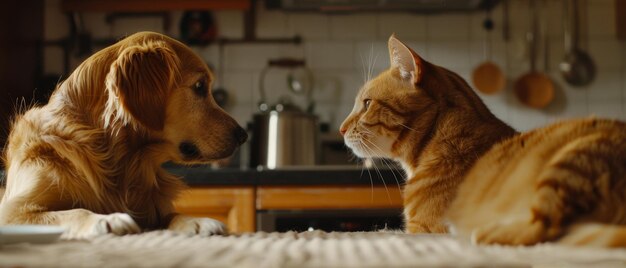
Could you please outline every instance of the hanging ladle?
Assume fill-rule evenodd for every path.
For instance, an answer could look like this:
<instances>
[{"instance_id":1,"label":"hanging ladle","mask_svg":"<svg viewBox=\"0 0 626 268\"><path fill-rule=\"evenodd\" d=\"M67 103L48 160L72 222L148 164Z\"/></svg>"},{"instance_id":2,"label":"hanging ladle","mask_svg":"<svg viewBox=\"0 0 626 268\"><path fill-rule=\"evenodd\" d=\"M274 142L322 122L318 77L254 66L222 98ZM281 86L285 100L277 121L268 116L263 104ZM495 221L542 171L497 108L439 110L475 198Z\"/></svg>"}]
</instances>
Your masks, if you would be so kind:
<instances>
[{"instance_id":1,"label":"hanging ladle","mask_svg":"<svg viewBox=\"0 0 626 268\"><path fill-rule=\"evenodd\" d=\"M579 48L579 8L576 0L565 1L565 11L568 17L570 26L565 26L565 44L566 54L563 60L559 65L560 70L562 75L568 84L575 86L585 86L592 82L595 76L596 71L594 63L589 54Z\"/></svg>"}]
</instances>

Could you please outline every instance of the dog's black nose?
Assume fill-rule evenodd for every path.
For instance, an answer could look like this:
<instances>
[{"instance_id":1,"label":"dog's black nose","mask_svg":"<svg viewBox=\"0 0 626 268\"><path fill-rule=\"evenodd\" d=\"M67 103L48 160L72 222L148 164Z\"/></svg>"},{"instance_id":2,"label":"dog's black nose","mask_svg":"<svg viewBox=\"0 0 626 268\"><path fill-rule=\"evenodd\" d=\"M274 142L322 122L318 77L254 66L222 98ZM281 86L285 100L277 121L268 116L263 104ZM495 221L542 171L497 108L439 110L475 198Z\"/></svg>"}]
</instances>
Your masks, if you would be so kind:
<instances>
[{"instance_id":1,"label":"dog's black nose","mask_svg":"<svg viewBox=\"0 0 626 268\"><path fill-rule=\"evenodd\" d=\"M194 143L190 142L184 142L180 143L179 148L180 152L187 158L196 158L200 155L200 151L199 149Z\"/></svg>"},{"instance_id":2,"label":"dog's black nose","mask_svg":"<svg viewBox=\"0 0 626 268\"><path fill-rule=\"evenodd\" d=\"M235 136L235 138L238 142L240 146L242 144L247 140L248 136L247 132L242 128L241 127L237 127L234 134Z\"/></svg>"}]
</instances>

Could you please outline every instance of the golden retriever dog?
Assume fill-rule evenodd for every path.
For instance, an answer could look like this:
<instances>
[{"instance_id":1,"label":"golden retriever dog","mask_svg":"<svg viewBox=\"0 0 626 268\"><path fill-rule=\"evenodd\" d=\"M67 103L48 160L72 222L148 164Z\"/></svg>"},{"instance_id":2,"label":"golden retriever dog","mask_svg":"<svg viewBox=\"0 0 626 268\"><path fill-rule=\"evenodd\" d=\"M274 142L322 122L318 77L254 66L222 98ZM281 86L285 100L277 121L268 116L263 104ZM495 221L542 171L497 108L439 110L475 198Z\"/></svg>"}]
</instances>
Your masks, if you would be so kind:
<instances>
[{"instance_id":1,"label":"golden retriever dog","mask_svg":"<svg viewBox=\"0 0 626 268\"><path fill-rule=\"evenodd\" d=\"M184 183L177 177L167 173L161 166L165 162L170 161L184 164L209 162L227 157L247 139L247 133L226 112L219 108L211 95L213 76L203 60L182 43L158 33L140 32L98 52L86 60L54 91L47 105L32 108L14 120L5 151L6 191L0 204L0 224L42 224L59 225L66 228L65 237L87 237L108 233L120 235L161 228L203 235L223 233L226 229L221 222L212 219L183 216L173 210L173 200L184 187Z\"/></svg>"}]
</instances>

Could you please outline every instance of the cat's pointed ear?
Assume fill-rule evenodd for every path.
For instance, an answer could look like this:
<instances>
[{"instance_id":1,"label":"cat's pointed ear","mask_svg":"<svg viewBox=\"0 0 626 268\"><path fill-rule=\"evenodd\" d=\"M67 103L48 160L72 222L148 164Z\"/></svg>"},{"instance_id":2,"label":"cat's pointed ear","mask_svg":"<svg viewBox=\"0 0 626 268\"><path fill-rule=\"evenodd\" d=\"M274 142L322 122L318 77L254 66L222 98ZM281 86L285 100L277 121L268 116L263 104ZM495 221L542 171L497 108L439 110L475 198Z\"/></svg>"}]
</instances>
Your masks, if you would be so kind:
<instances>
[{"instance_id":1,"label":"cat's pointed ear","mask_svg":"<svg viewBox=\"0 0 626 268\"><path fill-rule=\"evenodd\" d=\"M400 76L404 79L410 79L411 83L417 85L421 80L421 75L423 71L423 67L421 58L414 51L399 40L395 37L395 33L389 38L388 45L390 57L391 68L398 68Z\"/></svg>"}]
</instances>

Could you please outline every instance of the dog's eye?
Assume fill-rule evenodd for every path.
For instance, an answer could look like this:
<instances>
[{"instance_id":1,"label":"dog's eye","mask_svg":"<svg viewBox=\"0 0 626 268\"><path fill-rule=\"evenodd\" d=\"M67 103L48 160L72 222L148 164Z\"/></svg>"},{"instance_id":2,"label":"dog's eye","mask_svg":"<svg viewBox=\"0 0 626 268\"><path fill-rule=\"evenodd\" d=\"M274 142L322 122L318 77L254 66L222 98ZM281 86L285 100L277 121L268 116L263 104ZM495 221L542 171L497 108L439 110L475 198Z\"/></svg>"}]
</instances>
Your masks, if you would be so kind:
<instances>
[{"instance_id":1,"label":"dog's eye","mask_svg":"<svg viewBox=\"0 0 626 268\"><path fill-rule=\"evenodd\" d=\"M365 99L364 102L364 110L367 110L369 108L371 101L371 99Z\"/></svg>"},{"instance_id":2,"label":"dog's eye","mask_svg":"<svg viewBox=\"0 0 626 268\"><path fill-rule=\"evenodd\" d=\"M206 97L208 93L208 91L206 85L206 80L204 79L200 79L193 85L193 89L195 94L201 97Z\"/></svg>"}]
</instances>

